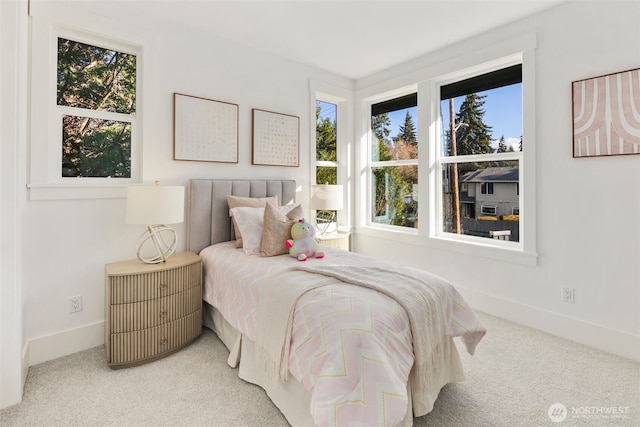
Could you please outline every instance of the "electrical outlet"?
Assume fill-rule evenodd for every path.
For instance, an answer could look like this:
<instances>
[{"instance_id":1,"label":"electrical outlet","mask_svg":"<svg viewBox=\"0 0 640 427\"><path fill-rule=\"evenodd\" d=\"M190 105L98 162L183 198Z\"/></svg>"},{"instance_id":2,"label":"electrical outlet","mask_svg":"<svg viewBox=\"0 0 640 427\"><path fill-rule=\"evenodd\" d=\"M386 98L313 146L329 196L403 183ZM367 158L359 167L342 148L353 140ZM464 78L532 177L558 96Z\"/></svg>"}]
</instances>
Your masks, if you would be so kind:
<instances>
[{"instance_id":1,"label":"electrical outlet","mask_svg":"<svg viewBox=\"0 0 640 427\"><path fill-rule=\"evenodd\" d=\"M69 297L69 301L70 305L69 304L70 311L68 312L73 313L82 311L82 295L77 295L75 296Z\"/></svg>"},{"instance_id":2,"label":"electrical outlet","mask_svg":"<svg viewBox=\"0 0 640 427\"><path fill-rule=\"evenodd\" d=\"M563 287L561 289L561 300L562 302L575 303L575 288Z\"/></svg>"}]
</instances>

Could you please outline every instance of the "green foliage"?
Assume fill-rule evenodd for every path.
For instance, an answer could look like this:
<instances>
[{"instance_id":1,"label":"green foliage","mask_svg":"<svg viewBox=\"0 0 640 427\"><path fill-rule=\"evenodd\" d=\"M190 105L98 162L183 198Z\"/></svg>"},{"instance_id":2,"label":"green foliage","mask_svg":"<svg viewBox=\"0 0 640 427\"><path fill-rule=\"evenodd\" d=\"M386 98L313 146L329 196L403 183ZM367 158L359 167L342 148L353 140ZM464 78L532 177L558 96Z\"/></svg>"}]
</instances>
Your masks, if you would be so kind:
<instances>
[{"instance_id":1,"label":"green foliage","mask_svg":"<svg viewBox=\"0 0 640 427\"><path fill-rule=\"evenodd\" d=\"M57 104L66 106L131 114L135 114L136 74L136 56L69 40L58 38Z\"/></svg>"},{"instance_id":2,"label":"green foliage","mask_svg":"<svg viewBox=\"0 0 640 427\"><path fill-rule=\"evenodd\" d=\"M484 106L486 96L480 96L475 93L465 95L465 98L455 118L456 130L456 156L492 153L494 150L491 145L492 136L491 132L492 128L484 123L484 117L485 111L482 107ZM459 178L467 172L480 168L496 166L496 162L481 162L479 163L462 163L458 165ZM449 155L452 155L450 124L445 134ZM501 139L506 152L506 144L504 144L504 138Z\"/></svg>"},{"instance_id":3,"label":"green foliage","mask_svg":"<svg viewBox=\"0 0 640 427\"><path fill-rule=\"evenodd\" d=\"M337 124L335 118L333 121L329 118L320 119L321 107L316 105L316 160L321 161L337 161Z\"/></svg>"},{"instance_id":4,"label":"green foliage","mask_svg":"<svg viewBox=\"0 0 640 427\"><path fill-rule=\"evenodd\" d=\"M407 226L407 215L417 215L417 205L414 210L410 212L403 198L412 191L412 184L417 182L417 166L386 166L384 167L377 167L372 170L373 180L373 217L388 217L390 225ZM373 135L372 156L372 161L384 161L417 158L417 139L412 119L408 112L405 121L405 125L400 127L398 135L391 140L389 139L391 122L386 112L372 117L372 131Z\"/></svg>"},{"instance_id":5,"label":"green foliage","mask_svg":"<svg viewBox=\"0 0 640 427\"><path fill-rule=\"evenodd\" d=\"M136 56L104 48L89 45L70 40L58 38L57 105L97 111L105 111L130 115L136 115ZM63 119L62 166L62 177L131 177L131 123L102 119L94 119L79 115L65 115Z\"/></svg>"},{"instance_id":6,"label":"green foliage","mask_svg":"<svg viewBox=\"0 0 640 427\"><path fill-rule=\"evenodd\" d=\"M457 149L457 155L462 155L485 154L493 152L491 145L491 141L492 137L491 132L492 128L484 123L484 116L485 112L483 108L485 96L480 96L473 93L466 96L456 116L456 122L465 124L459 127L456 133Z\"/></svg>"},{"instance_id":7,"label":"green foliage","mask_svg":"<svg viewBox=\"0 0 640 427\"><path fill-rule=\"evenodd\" d=\"M316 161L328 161L337 162L337 124L335 119L333 120L327 117L321 119L321 106L316 102ZM322 184L337 184L337 167L320 166L316 168L316 182Z\"/></svg>"},{"instance_id":8,"label":"green foliage","mask_svg":"<svg viewBox=\"0 0 640 427\"><path fill-rule=\"evenodd\" d=\"M131 174L130 164L131 142L131 127L130 123L111 121L74 116L63 116L63 144L62 177L98 177L129 178ZM78 129L84 129L82 135L77 134Z\"/></svg>"},{"instance_id":9,"label":"green foliage","mask_svg":"<svg viewBox=\"0 0 640 427\"><path fill-rule=\"evenodd\" d=\"M333 184L333 185L337 184L337 167L332 167L318 166L316 169L316 183L321 184Z\"/></svg>"},{"instance_id":10,"label":"green foliage","mask_svg":"<svg viewBox=\"0 0 640 427\"><path fill-rule=\"evenodd\" d=\"M504 135L502 135L499 141L497 152L501 153L505 152L510 151L507 147L505 141ZM512 152L512 149L511 150Z\"/></svg>"}]
</instances>

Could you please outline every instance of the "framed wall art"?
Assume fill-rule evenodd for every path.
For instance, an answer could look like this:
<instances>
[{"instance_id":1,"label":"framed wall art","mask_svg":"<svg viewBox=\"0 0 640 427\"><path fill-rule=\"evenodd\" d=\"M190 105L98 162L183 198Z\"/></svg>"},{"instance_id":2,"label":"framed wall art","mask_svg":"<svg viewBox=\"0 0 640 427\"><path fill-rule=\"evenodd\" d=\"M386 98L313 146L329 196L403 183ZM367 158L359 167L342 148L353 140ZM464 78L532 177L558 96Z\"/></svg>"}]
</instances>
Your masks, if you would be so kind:
<instances>
[{"instance_id":1,"label":"framed wall art","mask_svg":"<svg viewBox=\"0 0 640 427\"><path fill-rule=\"evenodd\" d=\"M640 68L572 82L573 142L573 157L586 157L640 154Z\"/></svg>"},{"instance_id":2,"label":"framed wall art","mask_svg":"<svg viewBox=\"0 0 640 427\"><path fill-rule=\"evenodd\" d=\"M295 116L271 112L257 109L252 109L252 116L253 133L252 144L252 164L257 165L263 165L297 167L299 166L299 117Z\"/></svg>"},{"instance_id":3,"label":"framed wall art","mask_svg":"<svg viewBox=\"0 0 640 427\"><path fill-rule=\"evenodd\" d=\"M219 162L238 163L238 105L204 98L174 93L174 160L185 160Z\"/></svg>"}]
</instances>

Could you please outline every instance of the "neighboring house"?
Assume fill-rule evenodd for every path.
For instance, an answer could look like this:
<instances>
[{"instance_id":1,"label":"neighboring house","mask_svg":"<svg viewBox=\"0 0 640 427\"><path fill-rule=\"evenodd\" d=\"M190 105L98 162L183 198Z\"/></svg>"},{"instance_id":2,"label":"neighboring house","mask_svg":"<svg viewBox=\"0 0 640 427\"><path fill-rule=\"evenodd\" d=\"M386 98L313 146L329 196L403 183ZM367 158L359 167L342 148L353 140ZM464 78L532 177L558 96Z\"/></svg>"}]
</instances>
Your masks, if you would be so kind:
<instances>
[{"instance_id":1,"label":"neighboring house","mask_svg":"<svg viewBox=\"0 0 640 427\"><path fill-rule=\"evenodd\" d=\"M461 184L461 193L460 197L462 218L479 218L485 216L495 217L499 218L505 215L519 215L519 167L489 167L465 173L460 180Z\"/></svg>"}]
</instances>

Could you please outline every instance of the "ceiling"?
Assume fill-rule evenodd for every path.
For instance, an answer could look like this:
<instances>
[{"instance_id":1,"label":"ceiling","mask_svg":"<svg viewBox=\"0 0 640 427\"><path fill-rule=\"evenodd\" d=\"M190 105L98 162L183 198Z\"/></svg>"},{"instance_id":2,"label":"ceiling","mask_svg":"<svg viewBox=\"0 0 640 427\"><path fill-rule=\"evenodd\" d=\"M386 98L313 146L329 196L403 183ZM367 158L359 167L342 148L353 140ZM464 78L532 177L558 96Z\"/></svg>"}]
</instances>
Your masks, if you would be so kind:
<instances>
[{"instance_id":1,"label":"ceiling","mask_svg":"<svg viewBox=\"0 0 640 427\"><path fill-rule=\"evenodd\" d=\"M188 0L148 0L139 2L145 6L147 16L178 21L226 39L295 61L321 68L351 79L358 79L436 50L565 2L568 0L418 0L409 1L359 0L345 1L325 0L321 1L303 0L276 1L268 0Z\"/></svg>"}]
</instances>

